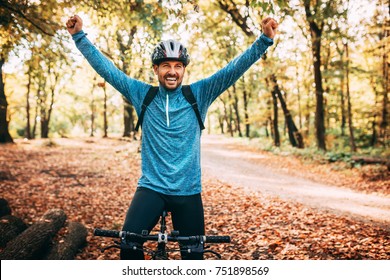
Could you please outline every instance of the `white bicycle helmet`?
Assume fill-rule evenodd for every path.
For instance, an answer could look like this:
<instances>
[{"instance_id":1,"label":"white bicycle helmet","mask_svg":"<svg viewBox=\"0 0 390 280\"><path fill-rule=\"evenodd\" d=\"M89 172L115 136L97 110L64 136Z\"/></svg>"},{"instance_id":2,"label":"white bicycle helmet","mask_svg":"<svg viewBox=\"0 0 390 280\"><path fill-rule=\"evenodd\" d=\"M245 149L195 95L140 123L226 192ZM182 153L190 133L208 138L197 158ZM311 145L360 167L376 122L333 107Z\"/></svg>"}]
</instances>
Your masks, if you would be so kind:
<instances>
[{"instance_id":1,"label":"white bicycle helmet","mask_svg":"<svg viewBox=\"0 0 390 280\"><path fill-rule=\"evenodd\" d=\"M158 44L155 48L152 54L152 63L156 65L157 65L164 61L179 61L183 63L186 67L190 62L190 58L187 52L187 50L180 42L172 40L167 40L169 41L163 41Z\"/></svg>"}]
</instances>

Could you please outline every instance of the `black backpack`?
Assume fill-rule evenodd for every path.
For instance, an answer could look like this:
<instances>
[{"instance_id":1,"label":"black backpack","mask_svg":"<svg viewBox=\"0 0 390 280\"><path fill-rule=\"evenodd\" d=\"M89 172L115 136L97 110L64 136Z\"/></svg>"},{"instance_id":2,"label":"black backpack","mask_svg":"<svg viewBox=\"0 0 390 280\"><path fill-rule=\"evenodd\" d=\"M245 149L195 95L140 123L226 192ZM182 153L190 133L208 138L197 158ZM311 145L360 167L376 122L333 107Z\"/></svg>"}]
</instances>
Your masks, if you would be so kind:
<instances>
[{"instance_id":1,"label":"black backpack","mask_svg":"<svg viewBox=\"0 0 390 280\"><path fill-rule=\"evenodd\" d=\"M196 100L193 94L189 85L184 85L186 86L182 86L182 93L185 98L192 107L194 111L198 121L201 130L205 129L204 125L202 121L201 117ZM141 112L138 119L135 129L135 131L138 131L140 125L142 125L144 115L148 105L149 105L157 94L157 93L159 89L158 87L154 87L152 86L147 93L143 101Z\"/></svg>"}]
</instances>

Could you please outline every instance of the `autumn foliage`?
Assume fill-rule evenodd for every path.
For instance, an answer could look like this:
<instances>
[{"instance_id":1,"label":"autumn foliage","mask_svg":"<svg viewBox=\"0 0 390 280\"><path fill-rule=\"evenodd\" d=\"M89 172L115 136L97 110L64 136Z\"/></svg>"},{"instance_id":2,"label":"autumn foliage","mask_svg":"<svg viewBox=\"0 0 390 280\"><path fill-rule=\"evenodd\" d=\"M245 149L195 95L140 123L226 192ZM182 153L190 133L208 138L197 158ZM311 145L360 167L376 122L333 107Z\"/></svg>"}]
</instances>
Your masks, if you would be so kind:
<instances>
[{"instance_id":1,"label":"autumn foliage","mask_svg":"<svg viewBox=\"0 0 390 280\"><path fill-rule=\"evenodd\" d=\"M0 186L1 196L9 201L14 215L20 217L30 226L50 209L62 209L70 221L83 223L90 231L87 238L88 244L77 254L76 259L119 259L119 250L111 249L101 253L99 249L111 244L111 240L91 235L93 228L120 229L124 220L126 211L134 193L140 173L140 165L139 142L122 141L118 139L60 139L52 141L36 140L18 144L2 146L0 150ZM317 209L309 208L301 204L267 196L259 192L250 192L207 178L203 178L203 198L205 210L206 234L231 235L232 243L213 246L226 259L277 259L390 259L390 238L389 231L386 227Z\"/></svg>"}]
</instances>

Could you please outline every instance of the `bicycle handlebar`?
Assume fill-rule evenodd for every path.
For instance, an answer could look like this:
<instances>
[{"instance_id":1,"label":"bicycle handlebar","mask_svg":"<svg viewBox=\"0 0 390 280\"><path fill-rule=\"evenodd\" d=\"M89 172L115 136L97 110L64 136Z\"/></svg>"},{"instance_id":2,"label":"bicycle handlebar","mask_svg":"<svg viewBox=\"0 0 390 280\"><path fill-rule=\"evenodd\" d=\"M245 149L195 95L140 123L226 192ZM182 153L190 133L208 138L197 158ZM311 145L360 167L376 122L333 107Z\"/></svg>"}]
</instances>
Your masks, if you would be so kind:
<instances>
[{"instance_id":1,"label":"bicycle handlebar","mask_svg":"<svg viewBox=\"0 0 390 280\"><path fill-rule=\"evenodd\" d=\"M113 230L105 230L97 228L95 229L94 230L94 235L96 236L109 237L116 238L120 238L121 236L121 231Z\"/></svg>"},{"instance_id":2,"label":"bicycle handlebar","mask_svg":"<svg viewBox=\"0 0 390 280\"><path fill-rule=\"evenodd\" d=\"M230 236L209 236L205 235L183 236L176 236L167 234L163 236L167 238L166 242L167 241L187 242L193 244L198 243L202 241L205 243L231 243ZM161 235L148 235L132 233L127 231L106 230L95 228L94 231L94 235L97 236L117 238L124 238L129 240L134 239L139 239L147 241L158 241Z\"/></svg>"},{"instance_id":3,"label":"bicycle handlebar","mask_svg":"<svg viewBox=\"0 0 390 280\"><path fill-rule=\"evenodd\" d=\"M206 240L205 242L208 243L230 243L231 241L230 236L205 236Z\"/></svg>"}]
</instances>

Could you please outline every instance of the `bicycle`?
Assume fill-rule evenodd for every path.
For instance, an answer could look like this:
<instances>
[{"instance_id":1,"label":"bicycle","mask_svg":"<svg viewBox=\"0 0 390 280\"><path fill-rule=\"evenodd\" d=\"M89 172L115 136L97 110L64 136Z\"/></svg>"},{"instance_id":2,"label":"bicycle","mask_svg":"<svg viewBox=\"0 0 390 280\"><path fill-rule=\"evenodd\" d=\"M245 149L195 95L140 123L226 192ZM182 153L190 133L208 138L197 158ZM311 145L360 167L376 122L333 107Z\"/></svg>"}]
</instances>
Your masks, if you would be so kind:
<instances>
[{"instance_id":1,"label":"bicycle","mask_svg":"<svg viewBox=\"0 0 390 280\"><path fill-rule=\"evenodd\" d=\"M163 211L160 218L160 228L157 234L149 234L148 230L143 230L141 234L134 233L127 231L107 230L98 228L94 229L94 235L96 236L116 238L121 239L118 241L114 241L114 244L101 249L101 253L111 248L116 248L120 249L129 244L134 244L128 249L139 250L149 255L154 260L168 260L170 252L206 253L210 253L214 255L219 259L221 259L221 254L209 249L209 246L205 247L205 243L230 243L231 241L230 236L206 235L180 236L179 231L173 230L170 234L166 233L167 228L166 223L167 212ZM143 246L139 246L135 245L137 241L145 242L150 241L157 242L157 249L148 249ZM167 247L168 242L179 242L179 248L169 249Z\"/></svg>"}]
</instances>

